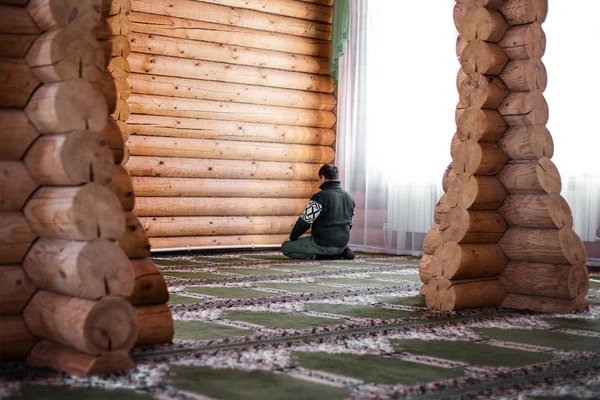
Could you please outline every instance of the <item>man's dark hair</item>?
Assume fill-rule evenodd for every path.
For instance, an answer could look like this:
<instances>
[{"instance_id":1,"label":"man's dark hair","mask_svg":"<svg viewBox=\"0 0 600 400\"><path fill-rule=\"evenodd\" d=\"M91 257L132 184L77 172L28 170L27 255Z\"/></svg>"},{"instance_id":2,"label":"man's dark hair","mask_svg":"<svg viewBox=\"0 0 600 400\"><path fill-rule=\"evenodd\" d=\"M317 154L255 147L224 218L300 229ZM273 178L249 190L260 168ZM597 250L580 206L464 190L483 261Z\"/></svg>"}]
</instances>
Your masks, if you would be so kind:
<instances>
[{"instance_id":1,"label":"man's dark hair","mask_svg":"<svg viewBox=\"0 0 600 400\"><path fill-rule=\"evenodd\" d=\"M335 165L331 164L324 164L320 169L318 173L320 178L321 177L325 177L326 180L331 180L335 181L339 180L339 173L338 169Z\"/></svg>"}]
</instances>

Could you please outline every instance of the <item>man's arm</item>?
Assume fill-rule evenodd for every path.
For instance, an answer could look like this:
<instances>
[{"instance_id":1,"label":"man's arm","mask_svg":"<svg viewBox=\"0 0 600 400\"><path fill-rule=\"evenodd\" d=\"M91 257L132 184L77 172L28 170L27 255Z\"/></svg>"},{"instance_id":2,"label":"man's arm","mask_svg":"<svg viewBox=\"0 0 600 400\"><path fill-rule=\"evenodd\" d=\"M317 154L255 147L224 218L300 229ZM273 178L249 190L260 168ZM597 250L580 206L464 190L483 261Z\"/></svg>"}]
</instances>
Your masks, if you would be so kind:
<instances>
[{"instance_id":1,"label":"man's arm","mask_svg":"<svg viewBox=\"0 0 600 400\"><path fill-rule=\"evenodd\" d=\"M290 240L295 241L310 228L311 224L318 218L322 210L322 205L312 199L305 210L299 218L295 224L291 232L290 236Z\"/></svg>"}]
</instances>

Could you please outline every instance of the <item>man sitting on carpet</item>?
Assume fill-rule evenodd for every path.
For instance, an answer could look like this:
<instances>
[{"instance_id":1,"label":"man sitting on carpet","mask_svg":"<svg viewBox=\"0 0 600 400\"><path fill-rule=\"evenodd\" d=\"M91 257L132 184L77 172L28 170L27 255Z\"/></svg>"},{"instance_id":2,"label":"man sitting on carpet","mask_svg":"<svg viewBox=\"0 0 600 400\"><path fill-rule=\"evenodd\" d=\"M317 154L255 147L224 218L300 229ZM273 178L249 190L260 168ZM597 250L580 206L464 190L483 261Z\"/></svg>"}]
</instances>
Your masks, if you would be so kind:
<instances>
[{"instance_id":1,"label":"man sitting on carpet","mask_svg":"<svg viewBox=\"0 0 600 400\"><path fill-rule=\"evenodd\" d=\"M354 215L355 203L350 194L343 189L339 180L338 168L331 164L324 164L319 171L319 177L322 184L320 187L321 191L313 195L307 207L295 224L290 235L290 240L283 243L281 250L284 255L291 258L306 260L343 258L348 259L354 259L354 252L347 247L350 237L350 232ZM312 224L312 235L300 238L310 227Z\"/></svg>"}]
</instances>

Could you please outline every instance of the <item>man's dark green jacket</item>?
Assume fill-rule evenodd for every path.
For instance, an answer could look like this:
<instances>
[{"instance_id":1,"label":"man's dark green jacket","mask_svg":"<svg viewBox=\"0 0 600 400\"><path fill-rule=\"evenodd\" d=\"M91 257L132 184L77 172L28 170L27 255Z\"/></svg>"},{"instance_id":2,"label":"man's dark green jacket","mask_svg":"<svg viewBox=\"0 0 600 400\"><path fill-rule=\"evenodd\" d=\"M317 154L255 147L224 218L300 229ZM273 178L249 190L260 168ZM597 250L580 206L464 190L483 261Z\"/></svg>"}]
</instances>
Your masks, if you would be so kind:
<instances>
[{"instance_id":1,"label":"man's dark green jacket","mask_svg":"<svg viewBox=\"0 0 600 400\"><path fill-rule=\"evenodd\" d=\"M340 181L327 181L320 186L321 191L313 195L307 207L295 224L290 235L290 240L296 240L309 229L312 223L312 235L317 244L324 247L344 247L348 244L350 237L350 232L354 215L355 203L350 194L342 189Z\"/></svg>"}]
</instances>

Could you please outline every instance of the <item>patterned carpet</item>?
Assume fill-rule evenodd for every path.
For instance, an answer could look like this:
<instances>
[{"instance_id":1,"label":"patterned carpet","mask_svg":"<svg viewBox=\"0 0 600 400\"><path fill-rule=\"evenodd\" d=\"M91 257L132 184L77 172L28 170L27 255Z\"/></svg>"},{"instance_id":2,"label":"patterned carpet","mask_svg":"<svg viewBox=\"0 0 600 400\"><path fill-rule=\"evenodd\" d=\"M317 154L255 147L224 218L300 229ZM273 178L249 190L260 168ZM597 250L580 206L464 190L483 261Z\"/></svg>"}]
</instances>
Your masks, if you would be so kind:
<instances>
[{"instance_id":1,"label":"patterned carpet","mask_svg":"<svg viewBox=\"0 0 600 400\"><path fill-rule=\"evenodd\" d=\"M82 379L44 370L27 367L20 363L0 364L0 398L21 399L311 399L371 399L404 398L427 399L463 398L550 399L600 398L600 276L592 274L589 312L568 315L552 315L494 309L454 312L428 310L419 296L418 260L402 257L361 255L352 261L328 261L300 262L288 260L273 252L155 257L167 279L171 294L171 306L176 322L176 341L168 345L136 349L133 355L138 364L134 371Z\"/></svg>"}]
</instances>

